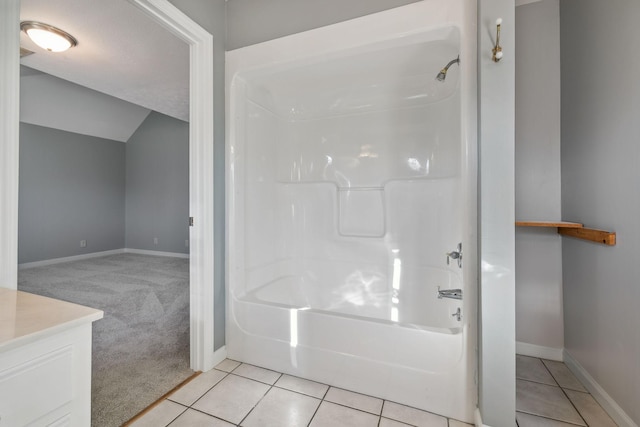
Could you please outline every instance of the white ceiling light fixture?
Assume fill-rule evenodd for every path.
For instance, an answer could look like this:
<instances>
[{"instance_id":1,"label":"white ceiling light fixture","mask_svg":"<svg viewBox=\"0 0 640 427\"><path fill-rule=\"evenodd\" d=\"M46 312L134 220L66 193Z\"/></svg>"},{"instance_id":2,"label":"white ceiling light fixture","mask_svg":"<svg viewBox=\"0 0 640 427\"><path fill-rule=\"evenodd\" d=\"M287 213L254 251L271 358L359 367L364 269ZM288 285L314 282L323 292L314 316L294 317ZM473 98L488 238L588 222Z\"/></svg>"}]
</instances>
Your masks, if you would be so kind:
<instances>
[{"instance_id":1,"label":"white ceiling light fixture","mask_svg":"<svg viewBox=\"0 0 640 427\"><path fill-rule=\"evenodd\" d=\"M60 29L47 24L34 21L23 21L20 25L21 30L24 31L35 44L44 49L51 52L62 52L77 45L78 43L76 39L68 33Z\"/></svg>"}]
</instances>

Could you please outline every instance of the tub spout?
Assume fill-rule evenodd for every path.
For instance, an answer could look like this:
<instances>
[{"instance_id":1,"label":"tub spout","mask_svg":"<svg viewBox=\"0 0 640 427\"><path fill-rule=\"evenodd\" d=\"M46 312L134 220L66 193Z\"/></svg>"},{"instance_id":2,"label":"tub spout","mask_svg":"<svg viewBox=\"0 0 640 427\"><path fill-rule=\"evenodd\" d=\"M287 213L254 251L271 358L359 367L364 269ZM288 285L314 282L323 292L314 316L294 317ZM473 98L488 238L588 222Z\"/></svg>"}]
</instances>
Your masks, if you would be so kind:
<instances>
[{"instance_id":1,"label":"tub spout","mask_svg":"<svg viewBox=\"0 0 640 427\"><path fill-rule=\"evenodd\" d=\"M451 299L462 300L462 289L449 289L441 290L439 286L438 289L438 293L437 295L438 299L447 298Z\"/></svg>"}]
</instances>

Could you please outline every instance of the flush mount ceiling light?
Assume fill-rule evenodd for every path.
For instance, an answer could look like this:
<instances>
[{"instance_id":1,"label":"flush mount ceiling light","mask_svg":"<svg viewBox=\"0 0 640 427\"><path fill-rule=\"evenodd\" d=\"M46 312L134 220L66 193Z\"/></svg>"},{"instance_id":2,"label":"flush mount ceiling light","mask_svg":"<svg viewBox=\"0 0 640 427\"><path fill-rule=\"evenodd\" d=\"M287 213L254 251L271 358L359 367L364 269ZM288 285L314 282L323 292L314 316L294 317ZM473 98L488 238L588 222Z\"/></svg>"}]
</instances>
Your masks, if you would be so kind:
<instances>
[{"instance_id":1,"label":"flush mount ceiling light","mask_svg":"<svg viewBox=\"0 0 640 427\"><path fill-rule=\"evenodd\" d=\"M23 21L20 25L21 30L25 32L33 42L42 48L51 52L62 52L78 44L77 40L67 32L47 24L34 21Z\"/></svg>"}]
</instances>

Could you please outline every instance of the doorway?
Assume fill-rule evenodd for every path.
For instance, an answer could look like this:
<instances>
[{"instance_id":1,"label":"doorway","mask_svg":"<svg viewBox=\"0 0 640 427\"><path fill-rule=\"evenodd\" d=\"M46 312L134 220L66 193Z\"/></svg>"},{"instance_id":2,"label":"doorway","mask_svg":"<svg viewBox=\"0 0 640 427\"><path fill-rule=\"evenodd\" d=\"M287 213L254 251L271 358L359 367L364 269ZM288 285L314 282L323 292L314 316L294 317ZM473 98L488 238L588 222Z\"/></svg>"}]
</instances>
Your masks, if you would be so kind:
<instances>
[{"instance_id":1,"label":"doorway","mask_svg":"<svg viewBox=\"0 0 640 427\"><path fill-rule=\"evenodd\" d=\"M190 356L192 369L206 371L224 358L224 346L214 354L214 293L213 198L213 87L213 37L166 0L154 1L136 0L132 2L140 8L153 20L163 26L190 46L190 88L191 98L189 134L190 194L189 198L190 216L194 218L193 225L190 229ZM2 78L0 85L6 95L2 97L2 137L0 186L0 237L1 286L13 289L17 288L17 230L18 182L19 64L18 48L20 0L2 1Z\"/></svg>"}]
</instances>

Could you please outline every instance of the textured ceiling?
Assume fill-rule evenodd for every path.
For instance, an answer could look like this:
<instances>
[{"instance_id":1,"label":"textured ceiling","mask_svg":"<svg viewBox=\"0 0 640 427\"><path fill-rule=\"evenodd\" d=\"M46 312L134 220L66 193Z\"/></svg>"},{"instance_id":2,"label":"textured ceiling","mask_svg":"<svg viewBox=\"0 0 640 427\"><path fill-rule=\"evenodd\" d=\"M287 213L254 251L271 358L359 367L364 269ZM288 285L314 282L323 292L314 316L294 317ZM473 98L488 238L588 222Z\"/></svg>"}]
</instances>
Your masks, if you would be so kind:
<instances>
[{"instance_id":1,"label":"textured ceiling","mask_svg":"<svg viewBox=\"0 0 640 427\"><path fill-rule=\"evenodd\" d=\"M188 121L189 111L189 49L187 45L157 24L126 0L21 0L21 21L28 20L40 21L60 28L72 34L78 41L78 46L62 53L50 53L36 46L25 34L21 33L21 45L35 53L21 59L22 64L32 68L175 118Z\"/></svg>"}]
</instances>

